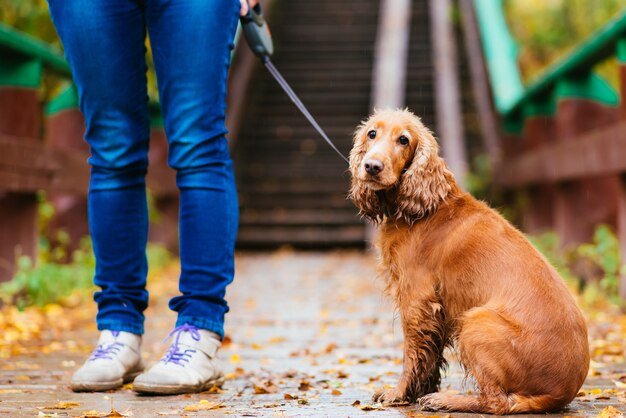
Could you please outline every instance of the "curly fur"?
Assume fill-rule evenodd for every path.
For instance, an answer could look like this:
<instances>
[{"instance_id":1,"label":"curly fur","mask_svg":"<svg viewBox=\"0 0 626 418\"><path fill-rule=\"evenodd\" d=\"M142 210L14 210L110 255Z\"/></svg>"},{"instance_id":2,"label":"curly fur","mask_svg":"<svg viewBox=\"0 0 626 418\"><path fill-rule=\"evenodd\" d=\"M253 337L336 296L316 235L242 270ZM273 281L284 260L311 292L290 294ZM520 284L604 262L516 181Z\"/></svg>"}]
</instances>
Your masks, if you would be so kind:
<instances>
[{"instance_id":1,"label":"curly fur","mask_svg":"<svg viewBox=\"0 0 626 418\"><path fill-rule=\"evenodd\" d=\"M438 156L439 147L431 131L423 125L418 117L406 110L398 111L400 116L412 125L408 127L415 135L419 142L409 166L403 169L399 184L383 193L378 193L366 186L363 182L355 180L355 174L362 163L369 148L369 143L366 137L367 130L371 125L373 119L389 116L390 110L380 111L359 126L354 134L353 147L350 153L350 170L353 174L353 179L349 196L359 209L361 215L376 223L381 223L386 215L395 219L403 219L406 223L411 224L436 210L437 206L453 189L454 182L452 173L448 170L442 158Z\"/></svg>"},{"instance_id":2,"label":"curly fur","mask_svg":"<svg viewBox=\"0 0 626 418\"><path fill-rule=\"evenodd\" d=\"M419 119L406 110L385 110L376 113L357 128L350 158L352 181L350 195L363 215L380 224L377 242L388 292L394 300L400 314L405 341L403 371L397 386L380 390L374 396L375 400L387 403L418 402L424 409L497 414L546 412L560 409L574 398L587 374L589 359L586 325L581 313L559 275L525 237L496 212L460 189L438 153L438 146L430 131L422 125ZM478 393L470 395L456 395L438 392L445 345L456 344L460 360L467 374L476 384ZM366 161L378 161L380 169L377 173L364 167ZM373 139L367 134L373 130L376 134Z\"/></svg>"}]
</instances>

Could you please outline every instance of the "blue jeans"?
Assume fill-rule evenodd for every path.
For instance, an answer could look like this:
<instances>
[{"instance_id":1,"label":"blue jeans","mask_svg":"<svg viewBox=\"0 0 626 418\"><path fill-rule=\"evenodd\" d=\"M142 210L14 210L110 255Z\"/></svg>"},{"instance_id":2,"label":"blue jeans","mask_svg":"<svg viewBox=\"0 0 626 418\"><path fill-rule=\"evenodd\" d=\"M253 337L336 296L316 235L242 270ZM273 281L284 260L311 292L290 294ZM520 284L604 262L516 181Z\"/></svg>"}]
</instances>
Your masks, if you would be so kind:
<instances>
[{"instance_id":1,"label":"blue jeans","mask_svg":"<svg viewBox=\"0 0 626 418\"><path fill-rule=\"evenodd\" d=\"M225 101L227 74L240 5L239 0L49 0L50 11L72 69L79 96L79 104L86 121L86 140L91 148L91 178L88 198L90 228L96 259L95 284L102 289L93 296L98 305L97 323L100 330L106 329L143 334L144 311L148 303L146 285L147 265L145 252L148 228L145 179L148 163L149 121L145 53L146 30L149 34L154 59L166 134L169 142L169 165L177 171L177 184L180 190L180 254L181 260L180 295L170 300L170 308L178 313L177 326L186 323L223 335L224 315L228 310L224 291L234 276L234 245L238 222L238 206L232 164L225 135Z\"/></svg>"}]
</instances>

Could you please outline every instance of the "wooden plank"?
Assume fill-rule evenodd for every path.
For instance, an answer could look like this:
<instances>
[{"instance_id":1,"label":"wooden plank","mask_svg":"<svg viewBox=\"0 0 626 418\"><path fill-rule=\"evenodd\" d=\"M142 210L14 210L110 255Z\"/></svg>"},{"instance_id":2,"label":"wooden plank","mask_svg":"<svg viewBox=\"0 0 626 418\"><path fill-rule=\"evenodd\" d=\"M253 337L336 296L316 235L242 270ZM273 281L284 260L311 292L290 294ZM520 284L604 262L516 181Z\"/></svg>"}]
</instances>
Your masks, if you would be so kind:
<instances>
[{"instance_id":1,"label":"wooden plank","mask_svg":"<svg viewBox=\"0 0 626 418\"><path fill-rule=\"evenodd\" d=\"M34 258L37 252L37 234L38 228L37 205L36 196L31 193L0 193L0 282L8 281L12 278L15 271L15 261L18 256L24 255Z\"/></svg>"},{"instance_id":2,"label":"wooden plank","mask_svg":"<svg viewBox=\"0 0 626 418\"><path fill-rule=\"evenodd\" d=\"M457 181L463 188L468 170L468 164L464 141L464 137L458 69L456 53L457 50L451 14L452 4L451 0L430 0L429 4L431 23L431 39L433 51L436 116L436 124L440 139L442 155L446 160L448 166L455 176Z\"/></svg>"},{"instance_id":3,"label":"wooden plank","mask_svg":"<svg viewBox=\"0 0 626 418\"><path fill-rule=\"evenodd\" d=\"M495 181L506 187L514 187L543 182L557 182L579 178L599 176L620 173L626 171L626 120L579 136L569 141L555 142L502 163L496 169Z\"/></svg>"},{"instance_id":4,"label":"wooden plank","mask_svg":"<svg viewBox=\"0 0 626 418\"><path fill-rule=\"evenodd\" d=\"M0 133L25 137L34 142L38 140L38 136L40 131L40 104L37 90L18 87L11 87L1 86L0 91Z\"/></svg>"},{"instance_id":5,"label":"wooden plank","mask_svg":"<svg viewBox=\"0 0 626 418\"><path fill-rule=\"evenodd\" d=\"M498 127L495 115L495 110L492 100L486 65L484 61L484 53L482 49L479 30L477 25L475 12L472 0L461 0L458 5L461 8L462 26L470 73L472 83L474 104L476 105L478 116L482 134L483 145L493 163L500 161L502 152Z\"/></svg>"},{"instance_id":6,"label":"wooden plank","mask_svg":"<svg viewBox=\"0 0 626 418\"><path fill-rule=\"evenodd\" d=\"M37 190L62 191L74 194L83 195L87 193L89 174L89 168L86 161L87 157L85 153L47 146L41 143L33 142L17 137L2 135L0 139L0 190L8 190L22 192L36 192Z\"/></svg>"}]
</instances>

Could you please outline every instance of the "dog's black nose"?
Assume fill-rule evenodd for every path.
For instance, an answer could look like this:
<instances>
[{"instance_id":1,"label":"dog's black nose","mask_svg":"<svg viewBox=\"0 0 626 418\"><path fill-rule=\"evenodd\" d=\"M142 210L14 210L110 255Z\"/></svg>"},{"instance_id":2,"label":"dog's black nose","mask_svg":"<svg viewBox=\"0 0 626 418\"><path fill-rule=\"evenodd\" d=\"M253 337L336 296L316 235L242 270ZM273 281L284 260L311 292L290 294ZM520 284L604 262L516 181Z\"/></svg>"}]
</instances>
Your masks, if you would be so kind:
<instances>
[{"instance_id":1,"label":"dog's black nose","mask_svg":"<svg viewBox=\"0 0 626 418\"><path fill-rule=\"evenodd\" d=\"M378 174L383 170L384 166L382 162L378 160L372 159L371 159L364 162L364 166L367 173L373 176L377 175Z\"/></svg>"}]
</instances>

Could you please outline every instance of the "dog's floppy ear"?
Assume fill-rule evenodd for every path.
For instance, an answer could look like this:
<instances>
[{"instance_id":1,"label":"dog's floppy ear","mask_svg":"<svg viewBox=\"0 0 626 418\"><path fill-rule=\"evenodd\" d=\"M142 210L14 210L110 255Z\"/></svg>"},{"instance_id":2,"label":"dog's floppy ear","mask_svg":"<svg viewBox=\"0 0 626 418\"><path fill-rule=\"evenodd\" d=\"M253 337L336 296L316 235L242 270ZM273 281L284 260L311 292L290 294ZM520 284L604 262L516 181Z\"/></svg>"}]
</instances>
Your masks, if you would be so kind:
<instances>
[{"instance_id":1,"label":"dog's floppy ear","mask_svg":"<svg viewBox=\"0 0 626 418\"><path fill-rule=\"evenodd\" d=\"M363 122L357 129L354 135L353 144L349 157L352 179L349 197L357 207L361 215L376 223L381 223L383 216L381 204L375 192L366 186L361 182L357 180L357 176L358 170L367 151L365 139L365 133L368 122Z\"/></svg>"},{"instance_id":2,"label":"dog's floppy ear","mask_svg":"<svg viewBox=\"0 0 626 418\"><path fill-rule=\"evenodd\" d=\"M402 176L398 190L395 215L397 219L404 219L408 224L412 224L417 220L435 211L438 205L451 191L454 180L453 174L448 170L443 160L438 154L438 145L432 133L426 128L418 125L419 142L410 165Z\"/></svg>"}]
</instances>

